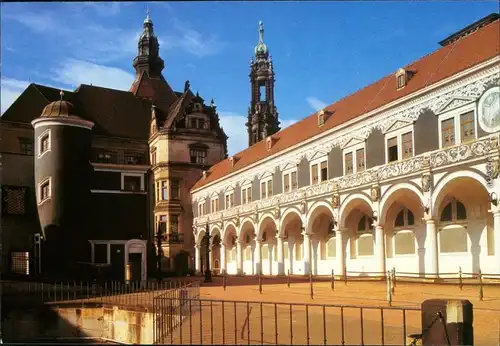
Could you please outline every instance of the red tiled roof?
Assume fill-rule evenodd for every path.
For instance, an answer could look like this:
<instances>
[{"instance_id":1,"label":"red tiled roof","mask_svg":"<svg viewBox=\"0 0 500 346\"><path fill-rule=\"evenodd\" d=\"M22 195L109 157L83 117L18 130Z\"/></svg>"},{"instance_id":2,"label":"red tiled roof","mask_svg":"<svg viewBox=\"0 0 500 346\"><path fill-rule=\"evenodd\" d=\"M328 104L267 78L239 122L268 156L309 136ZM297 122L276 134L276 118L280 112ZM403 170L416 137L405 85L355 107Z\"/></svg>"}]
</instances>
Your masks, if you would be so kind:
<instances>
[{"instance_id":1,"label":"red tiled roof","mask_svg":"<svg viewBox=\"0 0 500 346\"><path fill-rule=\"evenodd\" d=\"M435 83L492 58L499 55L500 21L496 21L481 28L475 32L437 50L404 68L415 73L403 89L397 91L395 76L391 74L368 86L330 105L326 108L333 113L322 127L318 127L315 113L273 135L275 142L271 149L267 150L266 141L262 141L234 155L237 159L233 167L228 158L216 164L210 168L205 179L201 179L193 186L192 190L198 189L227 175L238 171L267 157L282 151L326 131L396 100L404 97Z\"/></svg>"}]
</instances>

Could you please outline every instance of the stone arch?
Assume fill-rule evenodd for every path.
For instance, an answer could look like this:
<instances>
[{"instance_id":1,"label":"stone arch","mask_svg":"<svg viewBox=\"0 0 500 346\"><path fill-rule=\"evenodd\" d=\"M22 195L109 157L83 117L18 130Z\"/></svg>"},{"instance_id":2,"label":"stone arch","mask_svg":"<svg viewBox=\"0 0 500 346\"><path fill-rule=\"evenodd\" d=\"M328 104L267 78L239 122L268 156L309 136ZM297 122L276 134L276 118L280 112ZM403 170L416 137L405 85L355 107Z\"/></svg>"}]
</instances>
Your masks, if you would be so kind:
<instances>
[{"instance_id":1,"label":"stone arch","mask_svg":"<svg viewBox=\"0 0 500 346\"><path fill-rule=\"evenodd\" d=\"M283 236L285 231L285 227L290 218L293 218L293 214L294 215L299 218L302 223L303 223L302 214L298 208L294 207L291 207L286 209L282 216L279 224L280 224L278 235L279 236Z\"/></svg>"},{"instance_id":2,"label":"stone arch","mask_svg":"<svg viewBox=\"0 0 500 346\"><path fill-rule=\"evenodd\" d=\"M214 237L219 236L222 242L222 232L221 232L219 227L218 226L214 226L211 230L210 234L211 236L210 241L212 245L213 243Z\"/></svg>"},{"instance_id":3,"label":"stone arch","mask_svg":"<svg viewBox=\"0 0 500 346\"><path fill-rule=\"evenodd\" d=\"M221 238L222 244L223 244L227 245L227 241L228 237L230 234L234 234L235 237L237 237L237 229L238 229L234 223L235 222L227 222L224 228L224 230Z\"/></svg>"},{"instance_id":4,"label":"stone arch","mask_svg":"<svg viewBox=\"0 0 500 346\"><path fill-rule=\"evenodd\" d=\"M206 232L205 229L199 229L197 234L196 239L195 241L196 245L201 246L201 243L204 236Z\"/></svg>"},{"instance_id":5,"label":"stone arch","mask_svg":"<svg viewBox=\"0 0 500 346\"><path fill-rule=\"evenodd\" d=\"M253 232L256 233L256 227L253 220L249 217L246 217L241 221L239 229L237 229L237 235L238 239L251 228L252 230L253 228Z\"/></svg>"},{"instance_id":6,"label":"stone arch","mask_svg":"<svg viewBox=\"0 0 500 346\"><path fill-rule=\"evenodd\" d=\"M471 180L475 182L483 187L485 192L488 193L489 189L485 176L481 173L474 170L461 170L446 174L436 184L432 194L431 201L431 215L434 217L438 217L440 211L441 205L447 194L447 189L451 184L460 182L460 180ZM456 191L464 193L471 189L463 189L463 191ZM460 198L464 204L465 203L464 198Z\"/></svg>"},{"instance_id":7,"label":"stone arch","mask_svg":"<svg viewBox=\"0 0 500 346\"><path fill-rule=\"evenodd\" d=\"M312 230L313 224L315 220L318 216L326 211L329 212L332 218L334 217L334 211L330 204L331 203L325 202L327 201L319 200L321 201L317 201L310 207L306 217L307 223L307 233L310 234Z\"/></svg>"},{"instance_id":8,"label":"stone arch","mask_svg":"<svg viewBox=\"0 0 500 346\"><path fill-rule=\"evenodd\" d=\"M256 230L257 238L260 239L262 238L262 233L263 235L264 230L269 224L270 223L274 224L275 229L277 229L278 225L278 221L275 219L273 214L268 212L263 214L258 223Z\"/></svg>"},{"instance_id":9,"label":"stone arch","mask_svg":"<svg viewBox=\"0 0 500 346\"><path fill-rule=\"evenodd\" d=\"M359 203L367 205L372 212L373 210L373 205L371 200L369 196L365 193L355 193L345 198L340 207L339 214L339 225L344 228L346 220L350 213Z\"/></svg>"},{"instance_id":10,"label":"stone arch","mask_svg":"<svg viewBox=\"0 0 500 346\"><path fill-rule=\"evenodd\" d=\"M408 203L412 205L407 206L415 215L417 211L416 209L421 207L424 203L424 197L422 192L420 188L415 184L410 182L411 183L400 183L393 185L388 189L383 194L379 204L380 208L379 223L384 224L386 220L387 214L389 210L393 204L395 202L406 194L410 194L414 197L416 197L419 202L419 205L413 205L414 203ZM411 199L410 201L414 201L416 199Z\"/></svg>"}]
</instances>

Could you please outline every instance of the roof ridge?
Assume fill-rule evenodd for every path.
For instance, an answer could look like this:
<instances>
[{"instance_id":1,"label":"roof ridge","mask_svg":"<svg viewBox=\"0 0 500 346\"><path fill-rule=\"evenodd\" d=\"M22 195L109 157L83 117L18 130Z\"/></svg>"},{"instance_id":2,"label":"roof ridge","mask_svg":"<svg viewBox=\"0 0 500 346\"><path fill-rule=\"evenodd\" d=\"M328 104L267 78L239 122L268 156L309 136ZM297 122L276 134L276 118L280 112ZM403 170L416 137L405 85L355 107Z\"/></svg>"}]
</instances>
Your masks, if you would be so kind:
<instances>
[{"instance_id":1,"label":"roof ridge","mask_svg":"<svg viewBox=\"0 0 500 346\"><path fill-rule=\"evenodd\" d=\"M412 80L403 92L397 92L387 87L395 73L390 73L326 106L326 110L335 110L340 118L333 117L330 125L320 128L314 127L314 116L319 112L316 111L274 134L278 138L284 140L283 144L275 147L271 154L276 154L301 144L311 138L319 136L326 131L333 130L344 124L351 124L359 121L361 116L368 113L376 114L384 106L397 104L402 98L412 98L417 93L430 85L454 76L465 69L469 69L487 60L498 54L498 47L494 45L487 45L493 40L497 40L499 34L497 29L500 24L500 20L496 20L457 40L453 45L439 46L430 52L405 65L404 69L415 70L419 76ZM210 167L209 171L214 174L207 179L200 180L193 186L192 190L196 190L206 185L221 180L225 175L241 171L265 159L270 153L264 153L263 149L266 144L261 141L234 154L240 157L239 165L229 167L227 158ZM479 42L482 49L477 51L470 48ZM366 104L361 103L368 98L372 99ZM356 106L352 108L351 102L358 102ZM447 66L451 63L450 68L444 68L443 63ZM303 127L306 132L297 130Z\"/></svg>"}]
</instances>

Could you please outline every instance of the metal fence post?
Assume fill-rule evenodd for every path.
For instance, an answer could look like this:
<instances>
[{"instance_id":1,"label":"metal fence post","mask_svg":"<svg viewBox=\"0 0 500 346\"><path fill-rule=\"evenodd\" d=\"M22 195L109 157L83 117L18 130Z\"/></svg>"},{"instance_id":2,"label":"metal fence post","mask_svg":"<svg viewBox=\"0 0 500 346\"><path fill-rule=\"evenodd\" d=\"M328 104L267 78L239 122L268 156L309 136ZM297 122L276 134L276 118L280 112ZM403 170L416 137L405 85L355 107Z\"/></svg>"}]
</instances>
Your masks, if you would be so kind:
<instances>
[{"instance_id":1,"label":"metal fence post","mask_svg":"<svg viewBox=\"0 0 500 346\"><path fill-rule=\"evenodd\" d=\"M309 274L310 288L310 293L311 299L314 299L313 282L312 274L311 270Z\"/></svg>"},{"instance_id":2,"label":"metal fence post","mask_svg":"<svg viewBox=\"0 0 500 346\"><path fill-rule=\"evenodd\" d=\"M460 266L459 269L459 282L460 290L463 290L462 272L462 268Z\"/></svg>"},{"instance_id":3,"label":"metal fence post","mask_svg":"<svg viewBox=\"0 0 500 346\"><path fill-rule=\"evenodd\" d=\"M223 286L225 292L226 290L226 279L227 281L226 274L226 270L224 270L223 275Z\"/></svg>"},{"instance_id":4,"label":"metal fence post","mask_svg":"<svg viewBox=\"0 0 500 346\"><path fill-rule=\"evenodd\" d=\"M331 290L334 291L334 284L335 286L334 282L335 278L334 280L334 271L332 268L331 281Z\"/></svg>"},{"instance_id":5,"label":"metal fence post","mask_svg":"<svg viewBox=\"0 0 500 346\"><path fill-rule=\"evenodd\" d=\"M482 301L483 301L484 295L483 286L483 282L482 273L480 269L479 270L479 300Z\"/></svg>"},{"instance_id":6,"label":"metal fence post","mask_svg":"<svg viewBox=\"0 0 500 346\"><path fill-rule=\"evenodd\" d=\"M394 289L396 286L396 270L394 266L392 271L393 273L392 281L393 279L393 292L394 294Z\"/></svg>"},{"instance_id":7,"label":"metal fence post","mask_svg":"<svg viewBox=\"0 0 500 346\"><path fill-rule=\"evenodd\" d=\"M259 293L262 294L262 278L260 270L259 272L258 279L259 289Z\"/></svg>"},{"instance_id":8,"label":"metal fence post","mask_svg":"<svg viewBox=\"0 0 500 346\"><path fill-rule=\"evenodd\" d=\"M388 270L387 280L386 278L387 284L387 301L390 307L392 304L392 297L391 280L392 282L390 273Z\"/></svg>"},{"instance_id":9,"label":"metal fence post","mask_svg":"<svg viewBox=\"0 0 500 346\"><path fill-rule=\"evenodd\" d=\"M287 275L288 273L287 278L287 285L289 289L290 286L290 271L288 268Z\"/></svg>"}]
</instances>

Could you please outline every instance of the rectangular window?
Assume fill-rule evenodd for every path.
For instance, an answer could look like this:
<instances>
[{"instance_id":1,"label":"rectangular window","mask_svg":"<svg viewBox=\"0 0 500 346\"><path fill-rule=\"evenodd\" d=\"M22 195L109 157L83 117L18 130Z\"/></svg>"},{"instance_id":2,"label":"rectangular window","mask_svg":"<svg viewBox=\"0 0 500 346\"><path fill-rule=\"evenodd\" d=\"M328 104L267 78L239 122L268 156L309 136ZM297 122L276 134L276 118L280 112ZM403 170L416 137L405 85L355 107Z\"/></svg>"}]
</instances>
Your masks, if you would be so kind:
<instances>
[{"instance_id":1,"label":"rectangular window","mask_svg":"<svg viewBox=\"0 0 500 346\"><path fill-rule=\"evenodd\" d=\"M252 200L251 191L251 186L247 186L249 187L243 187L241 191L242 204L250 203Z\"/></svg>"},{"instance_id":2,"label":"rectangular window","mask_svg":"<svg viewBox=\"0 0 500 346\"><path fill-rule=\"evenodd\" d=\"M398 161L398 154L397 137L394 137L387 140L387 154L388 162Z\"/></svg>"},{"instance_id":3,"label":"rectangular window","mask_svg":"<svg viewBox=\"0 0 500 346\"><path fill-rule=\"evenodd\" d=\"M130 176L127 175L123 176L123 190L128 191L141 191L141 177L139 176Z\"/></svg>"},{"instance_id":4,"label":"rectangular window","mask_svg":"<svg viewBox=\"0 0 500 346\"><path fill-rule=\"evenodd\" d=\"M171 179L170 182L170 186L171 198L174 199L179 199L180 197L180 183L178 179Z\"/></svg>"},{"instance_id":5,"label":"rectangular window","mask_svg":"<svg viewBox=\"0 0 500 346\"><path fill-rule=\"evenodd\" d=\"M151 152L151 163L152 165L156 165L157 161L157 157L156 148L154 148Z\"/></svg>"},{"instance_id":6,"label":"rectangular window","mask_svg":"<svg viewBox=\"0 0 500 346\"><path fill-rule=\"evenodd\" d=\"M311 168L311 172L312 184L315 184L319 182L318 165L319 164L313 164Z\"/></svg>"},{"instance_id":7,"label":"rectangular window","mask_svg":"<svg viewBox=\"0 0 500 346\"><path fill-rule=\"evenodd\" d=\"M47 131L39 137L39 155L41 155L50 150L50 131Z\"/></svg>"},{"instance_id":8,"label":"rectangular window","mask_svg":"<svg viewBox=\"0 0 500 346\"><path fill-rule=\"evenodd\" d=\"M207 152L206 150L198 149L191 149L190 151L190 155L191 163L202 164L206 164Z\"/></svg>"},{"instance_id":9,"label":"rectangular window","mask_svg":"<svg viewBox=\"0 0 500 346\"><path fill-rule=\"evenodd\" d=\"M201 202L198 206L198 212L199 216L201 216L205 215L205 201Z\"/></svg>"},{"instance_id":10,"label":"rectangular window","mask_svg":"<svg viewBox=\"0 0 500 346\"><path fill-rule=\"evenodd\" d=\"M158 222L158 230L159 234L163 235L166 234L167 228L167 216L165 215L160 215Z\"/></svg>"},{"instance_id":11,"label":"rectangular window","mask_svg":"<svg viewBox=\"0 0 500 346\"><path fill-rule=\"evenodd\" d=\"M351 151L350 153L346 153L344 158L345 164L345 174L352 174L353 172L353 155Z\"/></svg>"},{"instance_id":12,"label":"rectangular window","mask_svg":"<svg viewBox=\"0 0 500 346\"><path fill-rule=\"evenodd\" d=\"M406 75L402 74L397 77L397 88L401 88L405 86L405 76Z\"/></svg>"},{"instance_id":13,"label":"rectangular window","mask_svg":"<svg viewBox=\"0 0 500 346\"><path fill-rule=\"evenodd\" d=\"M364 171L365 169L365 155L364 148L363 148L356 150L356 171L359 172Z\"/></svg>"},{"instance_id":14,"label":"rectangular window","mask_svg":"<svg viewBox=\"0 0 500 346\"><path fill-rule=\"evenodd\" d=\"M124 154L124 163L127 164L136 165L140 165L145 164L145 153L141 152L137 152L127 151Z\"/></svg>"},{"instance_id":15,"label":"rectangular window","mask_svg":"<svg viewBox=\"0 0 500 346\"><path fill-rule=\"evenodd\" d=\"M413 156L413 139L412 132L409 132L402 135L402 158L404 159L409 158Z\"/></svg>"},{"instance_id":16,"label":"rectangular window","mask_svg":"<svg viewBox=\"0 0 500 346\"><path fill-rule=\"evenodd\" d=\"M475 128L474 115L474 111L471 111L460 115L461 133L461 140L462 142L466 142L475 139Z\"/></svg>"},{"instance_id":17,"label":"rectangular window","mask_svg":"<svg viewBox=\"0 0 500 346\"><path fill-rule=\"evenodd\" d=\"M205 128L205 120L200 118L198 120L198 128L203 129Z\"/></svg>"},{"instance_id":18,"label":"rectangular window","mask_svg":"<svg viewBox=\"0 0 500 346\"><path fill-rule=\"evenodd\" d=\"M325 181L328 180L328 174L327 163L326 161L322 161L320 165L321 181Z\"/></svg>"},{"instance_id":19,"label":"rectangular window","mask_svg":"<svg viewBox=\"0 0 500 346\"><path fill-rule=\"evenodd\" d=\"M295 171L291 173L291 187L292 191L297 189L298 187L298 185L297 172Z\"/></svg>"},{"instance_id":20,"label":"rectangular window","mask_svg":"<svg viewBox=\"0 0 500 346\"><path fill-rule=\"evenodd\" d=\"M267 196L268 198L272 196L273 194L272 185L272 181L270 180L268 181L267 182Z\"/></svg>"},{"instance_id":21,"label":"rectangular window","mask_svg":"<svg viewBox=\"0 0 500 346\"><path fill-rule=\"evenodd\" d=\"M284 180L284 191L285 193L290 191L290 174L285 174L283 178Z\"/></svg>"},{"instance_id":22,"label":"rectangular window","mask_svg":"<svg viewBox=\"0 0 500 346\"><path fill-rule=\"evenodd\" d=\"M191 118L191 128L197 128L197 119L195 118Z\"/></svg>"},{"instance_id":23,"label":"rectangular window","mask_svg":"<svg viewBox=\"0 0 500 346\"><path fill-rule=\"evenodd\" d=\"M272 184L272 180L269 180L261 182L261 199L263 199L271 197L273 193Z\"/></svg>"},{"instance_id":24,"label":"rectangular window","mask_svg":"<svg viewBox=\"0 0 500 346\"><path fill-rule=\"evenodd\" d=\"M33 155L33 140L32 140L28 138L19 138L20 152L21 154L28 155Z\"/></svg>"},{"instance_id":25,"label":"rectangular window","mask_svg":"<svg viewBox=\"0 0 500 346\"><path fill-rule=\"evenodd\" d=\"M40 198L39 203L51 197L51 191L50 180L47 180L41 184L40 187L40 195L39 193Z\"/></svg>"},{"instance_id":26,"label":"rectangular window","mask_svg":"<svg viewBox=\"0 0 500 346\"><path fill-rule=\"evenodd\" d=\"M454 118L450 118L441 122L442 145L443 148L455 145L455 137Z\"/></svg>"},{"instance_id":27,"label":"rectangular window","mask_svg":"<svg viewBox=\"0 0 500 346\"><path fill-rule=\"evenodd\" d=\"M178 234L179 228L178 229L179 220L179 216L177 215L170 215L170 233L173 234Z\"/></svg>"},{"instance_id":28,"label":"rectangular window","mask_svg":"<svg viewBox=\"0 0 500 346\"><path fill-rule=\"evenodd\" d=\"M26 187L9 187L3 186L2 193L3 198L2 209L3 213L13 215L21 215L25 214L26 210Z\"/></svg>"}]
</instances>

